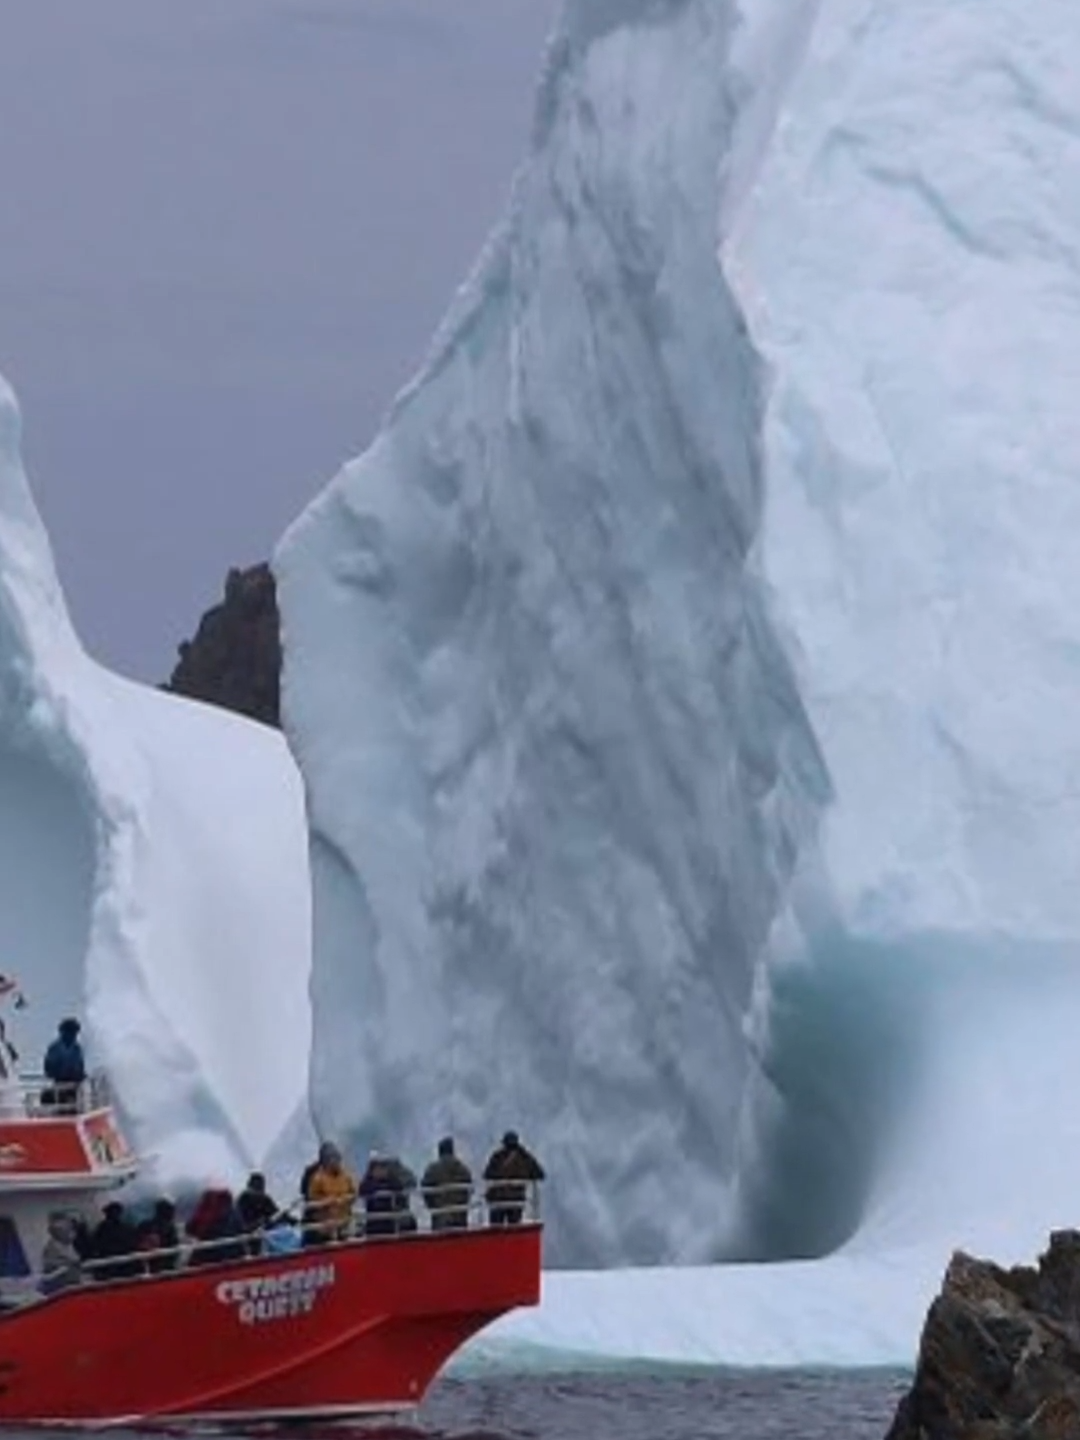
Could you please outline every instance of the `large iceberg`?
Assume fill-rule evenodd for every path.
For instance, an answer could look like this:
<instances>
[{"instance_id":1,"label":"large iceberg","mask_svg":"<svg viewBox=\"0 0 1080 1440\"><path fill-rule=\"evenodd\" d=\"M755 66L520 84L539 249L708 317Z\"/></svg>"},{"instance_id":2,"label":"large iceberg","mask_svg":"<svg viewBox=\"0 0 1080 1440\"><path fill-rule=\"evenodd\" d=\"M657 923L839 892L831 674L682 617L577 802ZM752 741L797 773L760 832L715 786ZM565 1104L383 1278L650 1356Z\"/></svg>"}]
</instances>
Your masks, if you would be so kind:
<instances>
[{"instance_id":1,"label":"large iceberg","mask_svg":"<svg viewBox=\"0 0 1080 1440\"><path fill-rule=\"evenodd\" d=\"M1069 78L1080 61L1080 12L1064 0L996 0L958 9L923 0L822 0L742 6L713 0L570 0L548 58L532 148L507 217L453 308L428 364L364 457L347 467L290 530L277 555L285 624L287 725L309 789L316 903L314 1109L323 1127L419 1152L446 1126L476 1153L502 1123L519 1123L552 1163L551 1252L570 1264L840 1255L797 1265L634 1277L554 1277L546 1309L510 1332L603 1350L593 1319L619 1329L618 1352L671 1353L628 1301L680 1316L687 1357L725 1358L713 1314L726 1293L774 1358L820 1359L828 1288L889 1307L888 1333L860 1359L896 1356L952 1242L991 1246L1017 1259L1073 1210L1080 1183L1075 1112L1080 1011L1080 614L1071 555L1080 502L1072 471L1080 450L1080 114Z\"/></svg>"},{"instance_id":2,"label":"large iceberg","mask_svg":"<svg viewBox=\"0 0 1080 1440\"><path fill-rule=\"evenodd\" d=\"M293 1115L304 1113L309 1045L310 899L302 786L282 739L262 727L130 682L99 667L83 651L68 617L48 542L20 466L18 409L10 389L0 380L0 952L32 1000L13 1036L31 1064L61 1014L75 1009L85 1015L92 1059L107 1068L137 1147L152 1160L155 1181L172 1185L218 1178L235 1182L245 1165L262 1158Z\"/></svg>"},{"instance_id":3,"label":"large iceberg","mask_svg":"<svg viewBox=\"0 0 1080 1440\"><path fill-rule=\"evenodd\" d=\"M1080 382L1080 12L1065 0L802 0L569 0L546 64L533 140L506 219L455 303L425 368L372 445L295 523L276 556L284 620L286 724L306 781L315 892L311 1101L320 1130L421 1155L446 1128L476 1157L505 1124L519 1125L550 1165L549 1252L564 1265L653 1267L549 1275L542 1308L506 1321L472 1353L483 1361L590 1356L758 1364L907 1362L922 1311L954 1243L1026 1259L1051 1226L1076 1220L1080 1180L1080 726L1080 606L1073 581ZM94 665L75 638L19 462L17 409L0 386L0 946L37 1001L36 1046L59 1011L81 1003L137 1136L167 1177L202 1176L306 1145L308 898L301 788L281 741L265 730L130 684Z\"/></svg>"}]
</instances>

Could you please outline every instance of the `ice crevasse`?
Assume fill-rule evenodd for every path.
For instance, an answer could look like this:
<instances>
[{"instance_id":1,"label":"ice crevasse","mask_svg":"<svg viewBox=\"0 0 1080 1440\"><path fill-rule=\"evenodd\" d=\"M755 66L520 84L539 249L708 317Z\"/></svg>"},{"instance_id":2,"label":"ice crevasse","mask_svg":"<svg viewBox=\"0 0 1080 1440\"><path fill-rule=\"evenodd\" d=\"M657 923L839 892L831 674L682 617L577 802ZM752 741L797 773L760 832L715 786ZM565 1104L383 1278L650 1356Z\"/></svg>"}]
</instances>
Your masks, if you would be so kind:
<instances>
[{"instance_id":1,"label":"ice crevasse","mask_svg":"<svg viewBox=\"0 0 1080 1440\"><path fill-rule=\"evenodd\" d=\"M1080 112L1068 80L1080 59L1080 13L1065 0L990 0L967 8L914 0L828 0L800 5L570 0L544 70L533 143L502 224L452 308L426 365L367 454L347 467L287 533L276 559L285 618L287 727L308 786L315 882L313 1109L325 1129L418 1152L449 1127L474 1151L506 1120L521 1125L560 1175L549 1205L552 1254L565 1265L746 1259L795 1263L551 1277L541 1312L510 1321L498 1338L601 1353L770 1363L909 1359L920 1313L952 1244L992 1246L1003 1260L1029 1252L1050 1225L1075 1220L1080 936L1080 621L1072 560L1080 447Z\"/></svg>"},{"instance_id":2,"label":"ice crevasse","mask_svg":"<svg viewBox=\"0 0 1080 1440\"><path fill-rule=\"evenodd\" d=\"M32 1066L62 1013L82 1013L91 1063L106 1066L133 1141L150 1162L146 1182L175 1189L215 1179L236 1184L245 1167L260 1160L292 1117L304 1113L309 1043L310 898L302 785L281 738L253 724L127 681L87 657L69 620L48 541L19 460L21 418L11 389L0 378L0 953L4 969L17 975L31 1003L12 1031L26 1062Z\"/></svg>"}]
</instances>

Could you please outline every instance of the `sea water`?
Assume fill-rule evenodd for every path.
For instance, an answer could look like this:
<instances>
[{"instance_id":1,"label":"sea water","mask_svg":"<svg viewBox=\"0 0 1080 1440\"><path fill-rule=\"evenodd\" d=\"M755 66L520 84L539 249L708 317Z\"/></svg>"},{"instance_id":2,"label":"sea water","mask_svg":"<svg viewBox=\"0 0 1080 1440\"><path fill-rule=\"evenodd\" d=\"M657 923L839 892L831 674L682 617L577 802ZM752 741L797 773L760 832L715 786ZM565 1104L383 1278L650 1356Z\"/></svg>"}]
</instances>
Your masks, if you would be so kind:
<instances>
[{"instance_id":1,"label":"sea water","mask_svg":"<svg viewBox=\"0 0 1080 1440\"><path fill-rule=\"evenodd\" d=\"M685 1372L632 1372L456 1379L444 1380L434 1389L417 1422L415 1434L437 1440L882 1440L911 1377L895 1372L836 1371L830 1372L709 1371ZM402 1426L383 1435L402 1437Z\"/></svg>"}]
</instances>

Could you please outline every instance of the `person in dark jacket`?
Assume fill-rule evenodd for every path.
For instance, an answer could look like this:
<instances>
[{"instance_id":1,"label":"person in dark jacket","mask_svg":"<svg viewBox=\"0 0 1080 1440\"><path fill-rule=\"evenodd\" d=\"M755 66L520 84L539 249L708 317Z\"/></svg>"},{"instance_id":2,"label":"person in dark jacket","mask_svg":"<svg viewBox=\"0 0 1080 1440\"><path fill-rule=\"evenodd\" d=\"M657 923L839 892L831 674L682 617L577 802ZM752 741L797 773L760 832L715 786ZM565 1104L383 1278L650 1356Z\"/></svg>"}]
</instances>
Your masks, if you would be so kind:
<instances>
[{"instance_id":1,"label":"person in dark jacket","mask_svg":"<svg viewBox=\"0 0 1080 1440\"><path fill-rule=\"evenodd\" d=\"M488 1182L486 1194L491 1224L496 1226L520 1223L524 1213L528 1184L544 1180L545 1173L538 1160L521 1143L516 1131L507 1131L503 1137L501 1146L493 1152L485 1167L484 1178Z\"/></svg>"},{"instance_id":2,"label":"person in dark jacket","mask_svg":"<svg viewBox=\"0 0 1080 1440\"><path fill-rule=\"evenodd\" d=\"M176 1222L176 1209L172 1201L162 1198L156 1202L151 1216L141 1222L137 1228L137 1250L147 1255L146 1268L151 1273L162 1273L176 1269L178 1265L180 1238Z\"/></svg>"},{"instance_id":3,"label":"person in dark jacket","mask_svg":"<svg viewBox=\"0 0 1080 1440\"><path fill-rule=\"evenodd\" d=\"M102 1281L129 1278L142 1273L142 1263L134 1257L138 1245L136 1228L128 1219L123 1205L113 1200L104 1206L102 1219L91 1234L89 1243L90 1273L95 1280Z\"/></svg>"},{"instance_id":4,"label":"person in dark jacket","mask_svg":"<svg viewBox=\"0 0 1080 1440\"><path fill-rule=\"evenodd\" d=\"M427 1166L422 1179L422 1192L425 1203L431 1215L431 1224L434 1231L467 1228L473 1176L467 1164L456 1155L453 1137L445 1137L438 1142L437 1158Z\"/></svg>"},{"instance_id":5,"label":"person in dark jacket","mask_svg":"<svg viewBox=\"0 0 1080 1440\"><path fill-rule=\"evenodd\" d=\"M43 1070L46 1079L52 1082L52 1087L42 1092L42 1104L72 1114L77 1107L78 1089L86 1079L85 1058L78 1038L82 1027L77 1019L69 1017L60 1022L57 1036L49 1046L44 1057Z\"/></svg>"},{"instance_id":6,"label":"person in dark jacket","mask_svg":"<svg viewBox=\"0 0 1080 1440\"><path fill-rule=\"evenodd\" d=\"M398 1231L398 1218L403 1204L408 1205L407 1197L403 1192L402 1179L392 1159L372 1150L365 1172L359 1182L358 1193L364 1204L365 1216L364 1234L368 1236L395 1235Z\"/></svg>"},{"instance_id":7,"label":"person in dark jacket","mask_svg":"<svg viewBox=\"0 0 1080 1440\"><path fill-rule=\"evenodd\" d=\"M198 1242L191 1253L189 1264L194 1265L222 1263L246 1258L248 1249L232 1194L228 1189L208 1189L202 1195L186 1228L189 1235Z\"/></svg>"},{"instance_id":8,"label":"person in dark jacket","mask_svg":"<svg viewBox=\"0 0 1080 1440\"><path fill-rule=\"evenodd\" d=\"M279 1208L268 1192L265 1175L260 1172L255 1172L250 1175L245 1189L238 1198L237 1208L242 1228L249 1233L266 1229L279 1213Z\"/></svg>"}]
</instances>

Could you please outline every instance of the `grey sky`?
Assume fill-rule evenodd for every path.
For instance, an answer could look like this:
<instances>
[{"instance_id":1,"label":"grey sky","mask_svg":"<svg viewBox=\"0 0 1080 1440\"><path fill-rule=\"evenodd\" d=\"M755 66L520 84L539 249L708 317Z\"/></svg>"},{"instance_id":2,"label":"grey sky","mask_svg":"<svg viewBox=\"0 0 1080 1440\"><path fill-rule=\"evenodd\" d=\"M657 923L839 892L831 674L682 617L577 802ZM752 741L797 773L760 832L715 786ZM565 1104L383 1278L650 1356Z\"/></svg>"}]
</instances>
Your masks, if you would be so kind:
<instances>
[{"instance_id":1,"label":"grey sky","mask_svg":"<svg viewBox=\"0 0 1080 1440\"><path fill-rule=\"evenodd\" d=\"M498 213L527 136L534 84L556 0L0 0L0 366L24 402L27 462L78 627L95 655L129 673L156 680L170 671L176 645L219 591L227 565L263 559L281 531L344 458L364 447L390 399L420 360L433 328Z\"/></svg>"}]
</instances>

